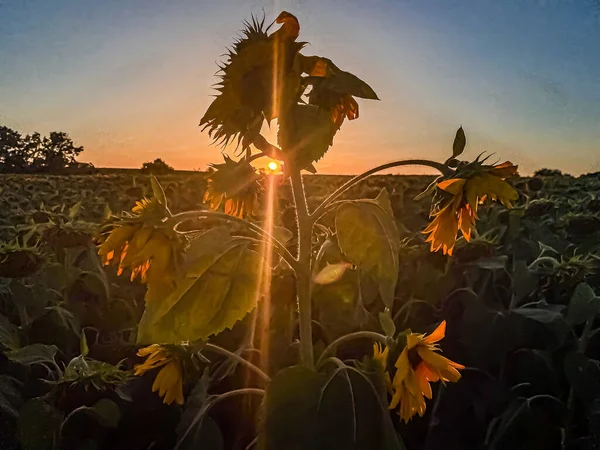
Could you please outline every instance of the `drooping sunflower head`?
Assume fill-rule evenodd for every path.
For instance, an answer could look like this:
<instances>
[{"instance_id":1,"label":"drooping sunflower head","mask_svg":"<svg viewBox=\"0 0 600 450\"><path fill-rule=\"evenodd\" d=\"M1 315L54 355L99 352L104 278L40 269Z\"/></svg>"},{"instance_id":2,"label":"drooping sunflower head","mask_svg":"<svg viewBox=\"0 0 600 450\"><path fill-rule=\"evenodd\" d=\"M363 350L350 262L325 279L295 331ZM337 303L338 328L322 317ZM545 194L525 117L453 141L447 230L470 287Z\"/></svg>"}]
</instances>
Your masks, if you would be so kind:
<instances>
[{"instance_id":1,"label":"drooping sunflower head","mask_svg":"<svg viewBox=\"0 0 600 450\"><path fill-rule=\"evenodd\" d=\"M391 384L393 393L389 408L394 409L399 406L399 415L404 422L408 422L415 414L423 415L426 408L425 398L432 398L431 382L457 382L461 377L459 370L464 368L464 366L448 359L439 354L439 347L436 343L445 337L446 322L444 320L430 336L416 333L409 333L406 338L406 345L395 363L396 371Z\"/></svg>"},{"instance_id":2,"label":"drooping sunflower head","mask_svg":"<svg viewBox=\"0 0 600 450\"><path fill-rule=\"evenodd\" d=\"M477 160L458 168L451 178L441 179L437 183L431 210L432 221L422 233L429 235L426 241L431 243L431 252L442 250L444 254L452 254L459 230L468 242L478 217L478 206L487 200L498 201L508 208L512 208L512 203L518 199L518 192L504 180L510 176L516 175L518 167L508 161L498 165L485 165Z\"/></svg>"},{"instance_id":3,"label":"drooping sunflower head","mask_svg":"<svg viewBox=\"0 0 600 450\"><path fill-rule=\"evenodd\" d=\"M258 200L258 196L262 189L260 182L262 176L252 167L250 163L244 160L236 162L225 155L225 162L221 164L212 164L211 167L215 170L208 175L208 182L203 201L208 204L211 210L217 210L224 203L224 211L228 214L239 217L250 216L254 213Z\"/></svg>"},{"instance_id":4,"label":"drooping sunflower head","mask_svg":"<svg viewBox=\"0 0 600 450\"><path fill-rule=\"evenodd\" d=\"M135 376L142 376L148 372L155 369L160 369L156 375L152 388L152 392L158 392L158 395L163 398L163 402L169 405L175 402L180 405L184 403L183 392L183 386L187 376L194 377L198 374L202 361L206 362L201 354L190 346L186 344L177 345L173 344L152 344L152 345L139 349L137 355L146 359L143 363L135 366Z\"/></svg>"},{"instance_id":5,"label":"drooping sunflower head","mask_svg":"<svg viewBox=\"0 0 600 450\"><path fill-rule=\"evenodd\" d=\"M43 265L46 260L44 253L36 246L23 245L16 241L0 242L0 277L7 278L22 278L34 275Z\"/></svg>"},{"instance_id":6,"label":"drooping sunflower head","mask_svg":"<svg viewBox=\"0 0 600 450\"><path fill-rule=\"evenodd\" d=\"M105 265L114 265L118 267L117 275L120 275L127 268L131 269L131 281L139 276L141 281L150 285L160 281L166 281L174 278L179 258L185 247L185 241L174 230L141 223L130 223L126 222L122 224L111 224L108 229L99 239L98 253Z\"/></svg>"},{"instance_id":7,"label":"drooping sunflower head","mask_svg":"<svg viewBox=\"0 0 600 450\"><path fill-rule=\"evenodd\" d=\"M265 21L253 17L251 22L246 22L240 38L232 46L225 61L220 65L220 81L217 85L218 94L208 108L200 122L200 126L206 129L215 142L225 146L237 137L238 144L243 138L246 145L250 144L259 133L265 119L271 120L277 117L281 109L286 107L281 102L291 103L299 99L300 73L293 61L304 44L295 42L300 30L298 21L292 14L284 12L275 20L283 26L273 33L268 34L269 27L265 27Z\"/></svg>"},{"instance_id":8,"label":"drooping sunflower head","mask_svg":"<svg viewBox=\"0 0 600 450\"><path fill-rule=\"evenodd\" d=\"M165 404L169 405L175 402L182 405L184 401L183 396L183 382L184 375L182 363L179 355L167 346L154 344L139 350L136 355L147 358L143 363L135 366L135 375L140 376L153 369L161 368L155 378L152 388L152 392L157 392Z\"/></svg>"},{"instance_id":9,"label":"drooping sunflower head","mask_svg":"<svg viewBox=\"0 0 600 450\"><path fill-rule=\"evenodd\" d=\"M166 220L169 214L162 188L153 178L153 189L156 195L151 199L144 198L132 208L133 214L125 213L119 216L112 216L107 224L102 227L99 236L95 239L98 246L98 253L104 265L113 265L117 267L117 275L121 275L125 269L131 269L131 281L138 278L149 287L145 298L148 302L158 290L163 295L171 287L179 269L179 264L187 244L186 238L174 230Z\"/></svg>"}]
</instances>

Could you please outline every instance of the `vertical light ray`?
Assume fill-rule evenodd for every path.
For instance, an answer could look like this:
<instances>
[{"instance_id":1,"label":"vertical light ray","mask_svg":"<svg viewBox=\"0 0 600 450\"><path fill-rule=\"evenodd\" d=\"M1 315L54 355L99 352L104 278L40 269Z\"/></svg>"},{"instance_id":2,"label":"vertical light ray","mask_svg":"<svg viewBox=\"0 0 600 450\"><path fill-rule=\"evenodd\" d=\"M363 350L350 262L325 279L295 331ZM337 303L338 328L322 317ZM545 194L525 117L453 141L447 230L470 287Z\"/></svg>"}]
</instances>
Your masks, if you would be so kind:
<instances>
[{"instance_id":1,"label":"vertical light ray","mask_svg":"<svg viewBox=\"0 0 600 450\"><path fill-rule=\"evenodd\" d=\"M271 308L271 269L273 261L272 243L265 239L261 249L261 255L264 262L260 270L259 291L259 297L261 300L259 311L260 316L257 321L260 326L260 367L267 370L269 362L269 340L270 335L269 331ZM276 174L267 174L266 207L262 227L269 235L273 235L274 225L275 203L277 196Z\"/></svg>"}]
</instances>

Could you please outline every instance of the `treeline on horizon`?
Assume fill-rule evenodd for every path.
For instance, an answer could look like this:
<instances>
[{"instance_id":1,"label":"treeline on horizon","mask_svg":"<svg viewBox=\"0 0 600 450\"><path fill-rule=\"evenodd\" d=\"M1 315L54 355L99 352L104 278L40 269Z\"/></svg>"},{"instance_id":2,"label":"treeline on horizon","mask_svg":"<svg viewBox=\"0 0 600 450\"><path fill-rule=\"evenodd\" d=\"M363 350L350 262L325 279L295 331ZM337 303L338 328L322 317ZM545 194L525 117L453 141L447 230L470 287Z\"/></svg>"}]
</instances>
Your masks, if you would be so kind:
<instances>
[{"instance_id":1,"label":"treeline on horizon","mask_svg":"<svg viewBox=\"0 0 600 450\"><path fill-rule=\"evenodd\" d=\"M43 137L39 132L25 135L7 126L0 125L0 173L21 173L88 174L95 173L97 170L93 164L88 162L80 162L76 159L84 150L84 146L76 146L73 141L67 133L54 131ZM159 157L153 161L144 163L140 169L142 173L163 174L172 173L176 170ZM543 168L534 172L534 176L547 176L564 175L560 170Z\"/></svg>"},{"instance_id":2,"label":"treeline on horizon","mask_svg":"<svg viewBox=\"0 0 600 450\"><path fill-rule=\"evenodd\" d=\"M5 173L30 174L43 173L66 174L90 174L98 171L92 163L77 161L77 157L84 151L84 147L76 145L67 133L54 131L43 137L38 131L31 134L23 134L7 126L0 125L0 174ZM151 162L145 162L140 169L145 173L162 174L173 172L175 170L161 159L158 158Z\"/></svg>"}]
</instances>

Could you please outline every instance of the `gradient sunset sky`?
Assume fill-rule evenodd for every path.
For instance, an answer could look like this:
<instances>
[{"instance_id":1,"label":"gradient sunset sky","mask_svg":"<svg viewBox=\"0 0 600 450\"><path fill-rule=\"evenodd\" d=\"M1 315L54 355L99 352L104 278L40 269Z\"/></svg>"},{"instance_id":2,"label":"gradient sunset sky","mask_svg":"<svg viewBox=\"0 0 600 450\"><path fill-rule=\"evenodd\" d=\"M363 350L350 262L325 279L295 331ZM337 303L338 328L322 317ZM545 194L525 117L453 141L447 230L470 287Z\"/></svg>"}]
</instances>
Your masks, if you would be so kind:
<instances>
[{"instance_id":1,"label":"gradient sunset sky","mask_svg":"<svg viewBox=\"0 0 600 450\"><path fill-rule=\"evenodd\" d=\"M356 173L381 163L412 156L446 160L457 127L463 125L468 137L467 158L485 151L496 153L495 159L513 161L525 175L541 167L558 168L573 175L600 170L600 2L596 0L294 0L264 1L218 0L0 0L0 123L24 132L63 130L87 150L79 158L101 167L140 167L142 163L160 157L178 169L205 169L208 162L220 162L220 148L213 146L197 125L211 99L216 63L242 27L242 20L265 11L268 23L283 9L298 16L301 26L300 40L312 43L303 53L329 57L341 68L356 74L372 86L382 101L360 101L361 117L353 122L345 122L328 154L316 165L320 173Z\"/></svg>"}]
</instances>

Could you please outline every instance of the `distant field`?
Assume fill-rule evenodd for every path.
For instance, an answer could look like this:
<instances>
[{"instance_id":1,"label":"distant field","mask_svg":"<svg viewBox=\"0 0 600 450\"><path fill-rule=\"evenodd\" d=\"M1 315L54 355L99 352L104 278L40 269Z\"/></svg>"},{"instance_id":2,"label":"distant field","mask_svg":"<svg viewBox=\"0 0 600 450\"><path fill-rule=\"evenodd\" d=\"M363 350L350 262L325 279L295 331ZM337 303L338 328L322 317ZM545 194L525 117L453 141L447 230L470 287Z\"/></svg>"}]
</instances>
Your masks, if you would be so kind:
<instances>
[{"instance_id":1,"label":"distant field","mask_svg":"<svg viewBox=\"0 0 600 450\"><path fill-rule=\"evenodd\" d=\"M136 169L100 169L100 173L91 175L0 175L0 225L13 225L20 222L28 211L39 208L42 203L46 208L58 205L72 206L78 202L82 202L81 218L93 222L101 220L108 206L113 213L129 209L142 197L151 195L149 176ZM429 176L418 176L385 175L371 177L349 192L349 197L375 197L381 188L386 188L397 211L402 214L405 199L410 200L433 179ZM179 171L175 173L158 177L164 187L169 199L171 209L175 212L198 208L202 203L202 199L206 185L205 174L201 172ZM330 175L310 175L305 177L311 206L315 206L319 199L323 198L351 177ZM291 199L288 186L285 182L280 193L284 204ZM406 207L412 207L412 202L408 201Z\"/></svg>"}]
</instances>

